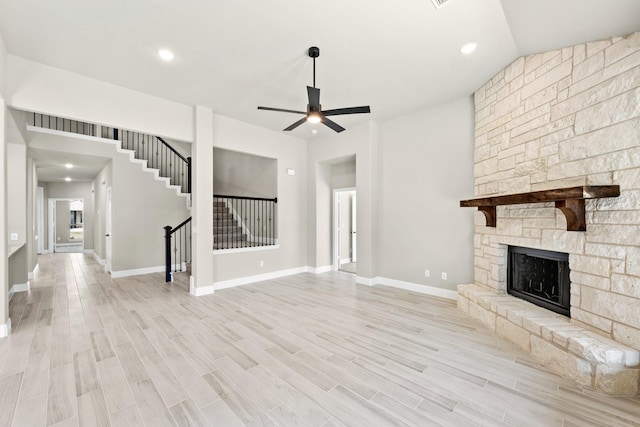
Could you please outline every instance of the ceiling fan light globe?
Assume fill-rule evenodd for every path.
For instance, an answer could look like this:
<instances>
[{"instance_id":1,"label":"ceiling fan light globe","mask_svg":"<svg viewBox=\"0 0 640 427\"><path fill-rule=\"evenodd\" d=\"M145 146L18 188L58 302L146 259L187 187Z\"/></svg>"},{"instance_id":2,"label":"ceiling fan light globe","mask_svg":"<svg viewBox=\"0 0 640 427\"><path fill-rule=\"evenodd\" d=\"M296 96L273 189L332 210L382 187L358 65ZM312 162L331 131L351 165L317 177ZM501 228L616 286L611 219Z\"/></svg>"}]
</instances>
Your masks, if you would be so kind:
<instances>
[{"instance_id":1,"label":"ceiling fan light globe","mask_svg":"<svg viewBox=\"0 0 640 427\"><path fill-rule=\"evenodd\" d=\"M307 121L310 123L316 124L321 122L322 120L321 116L317 113L312 113L307 116Z\"/></svg>"}]
</instances>

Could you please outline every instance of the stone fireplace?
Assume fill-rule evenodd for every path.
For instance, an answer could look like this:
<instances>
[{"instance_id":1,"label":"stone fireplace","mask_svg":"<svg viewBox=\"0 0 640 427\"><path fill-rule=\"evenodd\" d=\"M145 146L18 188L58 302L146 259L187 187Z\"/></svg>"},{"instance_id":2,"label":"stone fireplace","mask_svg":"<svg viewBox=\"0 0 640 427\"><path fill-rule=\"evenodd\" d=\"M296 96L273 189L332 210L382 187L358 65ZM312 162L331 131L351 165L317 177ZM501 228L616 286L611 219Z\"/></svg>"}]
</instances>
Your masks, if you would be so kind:
<instances>
[{"instance_id":1,"label":"stone fireplace","mask_svg":"<svg viewBox=\"0 0 640 427\"><path fill-rule=\"evenodd\" d=\"M640 32L624 37L616 37L519 58L474 93L476 112L475 149L475 197L497 196L577 186L620 185L620 197L586 200L586 231L567 231L566 217L551 202L496 207L496 227L487 227L484 216L477 212L474 242L475 284L459 286L458 307L531 353L547 366L589 388L616 395L637 395L640 385ZM507 291L508 246L513 246L567 253L570 270L570 319L509 295Z\"/></svg>"}]
</instances>

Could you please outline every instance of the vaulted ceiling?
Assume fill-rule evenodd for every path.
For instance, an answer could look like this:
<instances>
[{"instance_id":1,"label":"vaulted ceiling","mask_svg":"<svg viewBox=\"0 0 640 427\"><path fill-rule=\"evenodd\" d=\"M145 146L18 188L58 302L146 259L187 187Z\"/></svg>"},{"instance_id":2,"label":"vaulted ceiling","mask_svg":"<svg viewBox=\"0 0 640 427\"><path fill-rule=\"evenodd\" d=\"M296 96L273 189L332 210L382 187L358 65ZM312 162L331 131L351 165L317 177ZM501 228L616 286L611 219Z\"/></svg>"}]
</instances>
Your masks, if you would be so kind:
<instances>
[{"instance_id":1,"label":"vaulted ceiling","mask_svg":"<svg viewBox=\"0 0 640 427\"><path fill-rule=\"evenodd\" d=\"M317 86L322 89L323 108L371 105L372 115L334 118L345 127L370 118L381 120L423 109L470 94L518 56L555 49L579 43L640 30L640 0L450 0L438 10L430 0L377 1L363 0L309 2L297 0L186 1L165 0L53 1L27 0L3 0L0 4L0 31L9 53L153 95L191 105L206 105L220 114L278 131L299 118L294 115L256 110L258 104L304 111L307 102L305 86L312 83L312 61L307 56L308 46L319 46L321 54L317 62ZM176 56L169 64L158 59L157 49L170 48ZM479 43L476 52L466 56L460 53L460 47L471 40ZM295 129L294 134L308 138L311 124Z\"/></svg>"}]
</instances>

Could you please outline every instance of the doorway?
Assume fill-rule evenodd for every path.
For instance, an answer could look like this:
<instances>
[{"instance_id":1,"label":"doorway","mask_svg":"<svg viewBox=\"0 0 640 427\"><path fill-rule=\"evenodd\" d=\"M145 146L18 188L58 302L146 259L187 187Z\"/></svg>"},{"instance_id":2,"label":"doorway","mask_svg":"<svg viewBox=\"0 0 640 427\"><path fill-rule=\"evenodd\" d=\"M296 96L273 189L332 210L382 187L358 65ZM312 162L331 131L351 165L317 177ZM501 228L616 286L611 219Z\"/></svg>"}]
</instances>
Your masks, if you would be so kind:
<instances>
[{"instance_id":1,"label":"doorway","mask_svg":"<svg viewBox=\"0 0 640 427\"><path fill-rule=\"evenodd\" d=\"M54 199L49 199L49 219L48 224L49 236L49 252L56 253L80 253L84 252L84 199L68 199L56 198Z\"/></svg>"},{"instance_id":2,"label":"doorway","mask_svg":"<svg viewBox=\"0 0 640 427\"><path fill-rule=\"evenodd\" d=\"M357 263L357 250L356 195L356 188L344 188L334 190L333 217L334 238L333 265L335 271L342 271L355 274Z\"/></svg>"},{"instance_id":3,"label":"doorway","mask_svg":"<svg viewBox=\"0 0 640 427\"><path fill-rule=\"evenodd\" d=\"M112 271L113 245L112 247L112 187L108 187L106 193L107 202L106 206L105 229L105 254L106 260L105 265L105 269L110 275Z\"/></svg>"}]
</instances>

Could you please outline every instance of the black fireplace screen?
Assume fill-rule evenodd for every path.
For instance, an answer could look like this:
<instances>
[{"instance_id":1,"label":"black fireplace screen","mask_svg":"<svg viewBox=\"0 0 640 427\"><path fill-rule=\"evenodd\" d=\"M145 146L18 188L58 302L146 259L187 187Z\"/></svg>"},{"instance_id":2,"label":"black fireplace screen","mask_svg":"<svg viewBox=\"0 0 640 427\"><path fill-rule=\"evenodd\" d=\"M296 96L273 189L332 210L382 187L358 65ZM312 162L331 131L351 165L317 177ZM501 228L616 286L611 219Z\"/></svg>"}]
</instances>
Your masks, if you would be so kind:
<instances>
[{"instance_id":1,"label":"black fireplace screen","mask_svg":"<svg viewBox=\"0 0 640 427\"><path fill-rule=\"evenodd\" d=\"M546 251L535 249L510 246L508 250L507 287L508 293L563 315L570 317L570 274L568 258L568 254L564 253Z\"/></svg>"}]
</instances>

